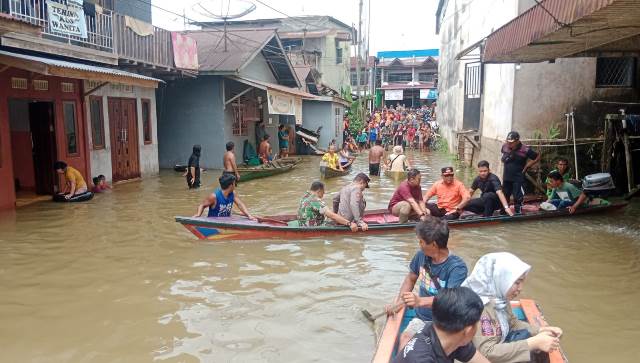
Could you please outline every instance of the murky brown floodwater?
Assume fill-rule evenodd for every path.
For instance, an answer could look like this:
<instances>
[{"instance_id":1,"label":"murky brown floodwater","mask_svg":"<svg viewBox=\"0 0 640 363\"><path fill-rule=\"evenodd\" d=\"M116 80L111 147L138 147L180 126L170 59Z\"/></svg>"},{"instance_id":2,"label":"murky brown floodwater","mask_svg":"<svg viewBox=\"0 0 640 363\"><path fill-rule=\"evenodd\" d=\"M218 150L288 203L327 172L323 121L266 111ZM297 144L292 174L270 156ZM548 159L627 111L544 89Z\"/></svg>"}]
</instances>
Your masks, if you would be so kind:
<instances>
[{"instance_id":1,"label":"murky brown floodwater","mask_svg":"<svg viewBox=\"0 0 640 363\"><path fill-rule=\"evenodd\" d=\"M380 236L281 241L201 242L173 220L174 215L191 215L210 188L188 191L180 174L164 170L159 177L117 186L113 193L101 195L84 204L39 203L0 217L0 362L368 362L374 347L374 331L360 313L360 308L377 309L395 296L417 246L413 232ZM534 267L523 296L536 298L542 303L549 321L565 329L563 345L571 362L588 363L640 361L640 315L636 306L640 298L640 206L637 202L625 212L609 215L458 230L453 231L450 245L472 267L478 257L490 251L510 250ZM298 199L317 174L317 159L310 158L296 170L288 174L241 184L240 193L257 215L295 212ZM385 177L373 181L367 196L369 208L385 207L394 187ZM418 166L428 174L423 186L438 178L439 168L451 162L445 155L432 154L413 157ZM204 174L204 185L213 186L217 171ZM328 181L331 192L350 178ZM357 160L356 168L365 169L366 159Z\"/></svg>"}]
</instances>

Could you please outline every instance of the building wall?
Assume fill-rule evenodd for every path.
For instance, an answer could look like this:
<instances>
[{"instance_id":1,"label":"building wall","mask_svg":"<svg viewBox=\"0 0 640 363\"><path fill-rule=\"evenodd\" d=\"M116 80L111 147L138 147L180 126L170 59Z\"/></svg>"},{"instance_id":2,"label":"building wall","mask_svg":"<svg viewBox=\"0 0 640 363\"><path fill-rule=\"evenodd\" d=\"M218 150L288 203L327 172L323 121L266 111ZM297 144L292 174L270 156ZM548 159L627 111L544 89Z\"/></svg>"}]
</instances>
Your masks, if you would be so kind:
<instances>
[{"instance_id":1,"label":"building wall","mask_svg":"<svg viewBox=\"0 0 640 363\"><path fill-rule=\"evenodd\" d=\"M20 187L26 189L31 189L35 188L35 175L32 151L32 145L29 115L29 101L25 99L9 99L9 120L11 136L10 139L13 158L12 162L14 174L14 178L19 180Z\"/></svg>"},{"instance_id":2,"label":"building wall","mask_svg":"<svg viewBox=\"0 0 640 363\"><path fill-rule=\"evenodd\" d=\"M342 115L344 115L344 106L327 101L321 101L303 100L302 113L303 123L303 127L310 130L315 131L318 127L322 126L318 144L320 148L327 148L331 140L335 139L340 143L342 140L342 132L343 130ZM336 128L335 116L336 108L340 113L340 120Z\"/></svg>"},{"instance_id":3,"label":"building wall","mask_svg":"<svg viewBox=\"0 0 640 363\"><path fill-rule=\"evenodd\" d=\"M149 23L152 23L152 17L151 2L136 1L128 0L114 0L114 11L126 15L142 20Z\"/></svg>"},{"instance_id":4,"label":"building wall","mask_svg":"<svg viewBox=\"0 0 640 363\"><path fill-rule=\"evenodd\" d=\"M85 97L85 109L87 124L87 131L91 162L91 173L88 177L89 180L94 177L103 174L110 182L112 179L112 154L109 116L108 109L108 97L121 98L132 98L136 99L139 157L141 175L143 178L157 174L159 170L158 155L158 147L156 101L155 89L139 87L132 87L128 88L121 85L109 84L97 90L89 96ZM103 119L105 146L101 149L94 149L94 144L92 138L92 129L89 102L90 96L102 98ZM152 144L144 144L142 112L142 99L148 99L150 102L150 114L151 122ZM96 86L85 81L85 89L90 89Z\"/></svg>"},{"instance_id":5,"label":"building wall","mask_svg":"<svg viewBox=\"0 0 640 363\"><path fill-rule=\"evenodd\" d=\"M244 68L242 70L240 75L248 78L262 81L272 83L278 83L263 55L258 55ZM305 82L301 80L302 83Z\"/></svg>"},{"instance_id":6,"label":"building wall","mask_svg":"<svg viewBox=\"0 0 640 363\"><path fill-rule=\"evenodd\" d=\"M336 65L336 42L334 36L323 37L324 41L320 49L322 53L318 69L321 74L321 82L338 91L347 87L350 85L350 43L346 41L339 42L338 44L342 50L342 63Z\"/></svg>"},{"instance_id":7,"label":"building wall","mask_svg":"<svg viewBox=\"0 0 640 363\"><path fill-rule=\"evenodd\" d=\"M198 144L202 145L201 167L208 168L221 167L220 149L224 150L224 144L220 137L223 133L222 88L221 76L200 76L195 79L183 79L169 83L158 91L158 103L162 105L158 122L159 163L161 168L172 168L176 164L185 164L191 154L193 145Z\"/></svg>"}]
</instances>

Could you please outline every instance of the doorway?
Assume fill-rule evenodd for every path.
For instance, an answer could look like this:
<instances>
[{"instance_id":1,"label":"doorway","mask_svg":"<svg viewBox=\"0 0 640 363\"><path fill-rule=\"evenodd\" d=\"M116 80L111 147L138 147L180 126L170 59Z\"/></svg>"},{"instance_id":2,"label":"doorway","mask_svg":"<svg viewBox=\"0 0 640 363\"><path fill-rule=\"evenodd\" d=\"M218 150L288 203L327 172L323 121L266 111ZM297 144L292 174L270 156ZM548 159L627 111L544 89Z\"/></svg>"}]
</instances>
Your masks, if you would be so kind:
<instances>
[{"instance_id":1,"label":"doorway","mask_svg":"<svg viewBox=\"0 0 640 363\"><path fill-rule=\"evenodd\" d=\"M110 132L113 177L113 182L137 178L140 177L138 141L138 133L136 99L122 98L108 98L108 109Z\"/></svg>"},{"instance_id":2,"label":"doorway","mask_svg":"<svg viewBox=\"0 0 640 363\"><path fill-rule=\"evenodd\" d=\"M21 99L10 99L9 104L9 111L14 180L16 193L26 194L33 193L44 195L50 195L54 193L58 179L53 168L53 164L57 157L54 114L54 103L47 101L33 101Z\"/></svg>"}]
</instances>

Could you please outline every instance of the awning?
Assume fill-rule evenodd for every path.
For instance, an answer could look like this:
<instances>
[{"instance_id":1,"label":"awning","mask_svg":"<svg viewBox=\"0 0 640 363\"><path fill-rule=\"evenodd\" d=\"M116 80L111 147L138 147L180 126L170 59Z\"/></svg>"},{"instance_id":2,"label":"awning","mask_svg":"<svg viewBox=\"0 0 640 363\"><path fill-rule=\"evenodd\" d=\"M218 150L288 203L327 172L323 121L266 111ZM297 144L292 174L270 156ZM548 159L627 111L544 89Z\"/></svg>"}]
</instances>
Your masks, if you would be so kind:
<instances>
[{"instance_id":1,"label":"awning","mask_svg":"<svg viewBox=\"0 0 640 363\"><path fill-rule=\"evenodd\" d=\"M640 7L637 0L545 0L532 7L487 37L483 58L484 63L519 63L547 61L565 57L594 56L609 54L623 54L630 51L639 52L640 28L637 23L640 16Z\"/></svg>"},{"instance_id":2,"label":"awning","mask_svg":"<svg viewBox=\"0 0 640 363\"><path fill-rule=\"evenodd\" d=\"M27 55L0 50L0 64L6 65L20 69L31 71L39 74L104 82L118 83L136 86L152 88L157 88L158 83L163 81L158 79L116 69L109 68L53 59L44 57Z\"/></svg>"},{"instance_id":3,"label":"awning","mask_svg":"<svg viewBox=\"0 0 640 363\"><path fill-rule=\"evenodd\" d=\"M301 90L277 84L251 79L245 77L233 76L229 76L228 78L251 86L257 88L264 90L268 90L268 89L288 94L294 96L301 97L305 99L314 99L317 97L315 95L305 92Z\"/></svg>"}]
</instances>

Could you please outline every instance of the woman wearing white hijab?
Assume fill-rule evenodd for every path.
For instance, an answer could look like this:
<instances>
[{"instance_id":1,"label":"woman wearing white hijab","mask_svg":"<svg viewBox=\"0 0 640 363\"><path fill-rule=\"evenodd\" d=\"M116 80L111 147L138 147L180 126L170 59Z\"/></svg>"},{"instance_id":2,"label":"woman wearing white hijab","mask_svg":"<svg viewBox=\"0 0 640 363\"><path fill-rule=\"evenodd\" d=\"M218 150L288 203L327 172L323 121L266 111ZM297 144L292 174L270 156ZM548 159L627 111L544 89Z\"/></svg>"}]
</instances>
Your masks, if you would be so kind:
<instances>
[{"instance_id":1,"label":"woman wearing white hijab","mask_svg":"<svg viewBox=\"0 0 640 363\"><path fill-rule=\"evenodd\" d=\"M516 318L511 310L510 301L516 298L520 293L527 275L531 267L513 254L504 252L486 254L478 260L472 272L462 285L471 288L483 300L484 308L480 321L480 326L473 340L474 344L484 356L493 363L506 363L527 362L531 361L531 352L540 351L548 352L558 348L562 329L555 327L545 327L538 329Z\"/></svg>"}]
</instances>

